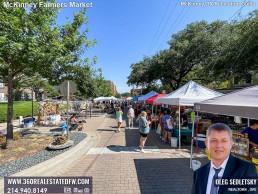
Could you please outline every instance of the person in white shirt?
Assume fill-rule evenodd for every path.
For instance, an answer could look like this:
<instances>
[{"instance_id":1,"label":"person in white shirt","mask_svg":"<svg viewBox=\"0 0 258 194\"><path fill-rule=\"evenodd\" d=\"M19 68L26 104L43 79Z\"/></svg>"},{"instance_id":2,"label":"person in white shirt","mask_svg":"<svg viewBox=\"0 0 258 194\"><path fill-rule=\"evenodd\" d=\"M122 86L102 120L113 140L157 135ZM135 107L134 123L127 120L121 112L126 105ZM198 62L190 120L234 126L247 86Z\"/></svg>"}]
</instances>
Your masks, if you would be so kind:
<instances>
[{"instance_id":1,"label":"person in white shirt","mask_svg":"<svg viewBox=\"0 0 258 194\"><path fill-rule=\"evenodd\" d=\"M130 104L129 109L127 114L128 122L128 126L129 130L131 128L133 128L133 121L135 117L134 109L133 109L131 105Z\"/></svg>"},{"instance_id":2,"label":"person in white shirt","mask_svg":"<svg viewBox=\"0 0 258 194\"><path fill-rule=\"evenodd\" d=\"M211 155L211 162L203 166L194 172L192 191L192 194L227 194L232 192L227 185L223 185L217 186L214 184L214 180L219 178L232 179L246 179L251 178L258 179L255 165L253 164L235 157L230 154L233 145L232 132L230 128L225 124L221 123L217 123L210 126L207 131L206 136L205 144L208 150ZM238 191L234 191L234 194L243 193L249 193L249 191L244 192L240 190ZM237 185L238 188L244 188L245 186Z\"/></svg>"}]
</instances>

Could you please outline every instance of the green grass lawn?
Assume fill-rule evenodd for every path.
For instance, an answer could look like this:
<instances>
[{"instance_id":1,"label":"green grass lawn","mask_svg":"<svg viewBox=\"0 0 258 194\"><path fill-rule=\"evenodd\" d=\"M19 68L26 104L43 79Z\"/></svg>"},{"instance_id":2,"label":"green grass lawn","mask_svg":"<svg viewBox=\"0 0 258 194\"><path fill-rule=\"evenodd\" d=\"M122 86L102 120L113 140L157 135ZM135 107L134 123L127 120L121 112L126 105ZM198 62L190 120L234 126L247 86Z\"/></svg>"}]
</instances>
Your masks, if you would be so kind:
<instances>
[{"instance_id":1,"label":"green grass lawn","mask_svg":"<svg viewBox=\"0 0 258 194\"><path fill-rule=\"evenodd\" d=\"M20 117L18 116L23 116L23 117L27 116L31 116L32 112L32 102L30 101L15 101L14 104L13 109L14 107L13 119L16 119ZM0 123L5 122L7 122L7 102L3 103L0 103ZM37 115L38 102L33 102L33 106L34 108L33 113L34 111L34 116Z\"/></svg>"}]
</instances>

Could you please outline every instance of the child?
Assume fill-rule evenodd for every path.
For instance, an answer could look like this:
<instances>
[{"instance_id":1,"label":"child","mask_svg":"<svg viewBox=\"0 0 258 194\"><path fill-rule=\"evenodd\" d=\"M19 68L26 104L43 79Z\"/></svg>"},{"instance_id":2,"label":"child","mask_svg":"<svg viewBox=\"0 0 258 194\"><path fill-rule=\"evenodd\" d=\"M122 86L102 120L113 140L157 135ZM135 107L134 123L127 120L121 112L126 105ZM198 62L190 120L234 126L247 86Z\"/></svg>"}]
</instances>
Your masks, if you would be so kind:
<instances>
[{"instance_id":1,"label":"child","mask_svg":"<svg viewBox=\"0 0 258 194\"><path fill-rule=\"evenodd\" d=\"M67 123L65 122L63 122L61 126L62 128L62 133L67 134Z\"/></svg>"}]
</instances>

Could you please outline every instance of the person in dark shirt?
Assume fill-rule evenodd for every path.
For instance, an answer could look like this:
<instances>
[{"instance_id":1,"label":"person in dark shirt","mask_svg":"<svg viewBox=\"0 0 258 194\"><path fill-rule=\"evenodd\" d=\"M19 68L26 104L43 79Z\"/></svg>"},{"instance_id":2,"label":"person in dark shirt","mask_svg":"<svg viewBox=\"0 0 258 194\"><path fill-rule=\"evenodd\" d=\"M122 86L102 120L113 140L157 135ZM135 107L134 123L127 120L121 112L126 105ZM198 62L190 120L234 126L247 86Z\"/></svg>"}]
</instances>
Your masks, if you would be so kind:
<instances>
[{"instance_id":1,"label":"person in dark shirt","mask_svg":"<svg viewBox=\"0 0 258 194\"><path fill-rule=\"evenodd\" d=\"M250 120L250 126L245 128L241 133L242 134L248 133L246 134L248 134L249 142L249 148L251 151L254 147L258 148L258 120Z\"/></svg>"}]
</instances>

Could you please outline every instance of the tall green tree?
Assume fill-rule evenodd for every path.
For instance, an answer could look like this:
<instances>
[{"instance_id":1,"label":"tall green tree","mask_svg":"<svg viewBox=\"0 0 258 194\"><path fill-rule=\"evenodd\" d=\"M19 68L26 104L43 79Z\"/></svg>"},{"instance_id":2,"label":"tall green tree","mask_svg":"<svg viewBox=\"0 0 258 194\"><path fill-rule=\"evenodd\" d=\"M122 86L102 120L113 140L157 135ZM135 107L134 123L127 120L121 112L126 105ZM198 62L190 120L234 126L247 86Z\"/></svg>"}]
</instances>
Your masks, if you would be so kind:
<instances>
[{"instance_id":1,"label":"tall green tree","mask_svg":"<svg viewBox=\"0 0 258 194\"><path fill-rule=\"evenodd\" d=\"M210 25L205 21L200 22L195 22L187 25L185 29L177 33L172 35L172 39L169 41L170 49L163 50L158 53L151 58L144 57L144 60L131 66L132 70L131 74L128 79L128 84L141 83L141 82L154 83L158 80L165 86L168 85L174 90L178 88L186 81L186 77L189 72L199 69L202 65L207 63L209 57L212 53L214 49L214 39L211 35L214 30L214 26Z\"/></svg>"},{"instance_id":2,"label":"tall green tree","mask_svg":"<svg viewBox=\"0 0 258 194\"><path fill-rule=\"evenodd\" d=\"M72 68L74 63L76 63L83 52L91 43L86 36L88 29L84 27L87 23L87 19L85 15L86 9L82 10L75 14L73 20L62 26L58 26L55 21L59 10L55 8L36 7L28 8L7 8L3 7L3 4L0 4L0 13L1 17L0 24L0 76L7 85L8 89L8 105L7 128L7 139L13 139L13 123L12 119L13 111L13 90L16 83L20 81L23 76L32 76L36 73L39 73L43 77L52 80L56 80L61 78ZM39 1L23 0L20 2L32 2L36 3ZM42 1L45 2L49 2L46 0Z\"/></svg>"},{"instance_id":3,"label":"tall green tree","mask_svg":"<svg viewBox=\"0 0 258 194\"><path fill-rule=\"evenodd\" d=\"M59 96L61 95L54 86L50 85L48 81L46 79L42 78L42 76L38 74L35 75L30 77L27 77L21 80L20 81L16 87L15 85L15 89L17 90L28 87L28 88L32 88L35 93L35 97L37 101L38 101L42 100L41 95L42 94L45 92L47 92L49 96Z\"/></svg>"},{"instance_id":4,"label":"tall green tree","mask_svg":"<svg viewBox=\"0 0 258 194\"><path fill-rule=\"evenodd\" d=\"M102 74L102 70L100 69L99 68L97 73L96 71L96 73L93 80L94 93L93 97L106 96L114 96L114 94L111 88L111 86L104 78Z\"/></svg>"},{"instance_id":5,"label":"tall green tree","mask_svg":"<svg viewBox=\"0 0 258 194\"><path fill-rule=\"evenodd\" d=\"M132 70L130 76L129 74L127 84L130 85L142 86L148 84L146 83L152 82L152 77L149 76L150 71L149 70L152 62L152 58L144 56L143 60L137 63L131 65Z\"/></svg>"},{"instance_id":6,"label":"tall green tree","mask_svg":"<svg viewBox=\"0 0 258 194\"><path fill-rule=\"evenodd\" d=\"M80 66L78 67L74 76L74 80L77 85L77 87L79 91L79 95L83 97L89 98L90 97L109 96L113 96L114 94L109 83L106 81L102 75L102 70L100 69L95 69L90 65L86 65L84 66Z\"/></svg>"},{"instance_id":7,"label":"tall green tree","mask_svg":"<svg viewBox=\"0 0 258 194\"><path fill-rule=\"evenodd\" d=\"M258 27L258 9L249 14L247 18L239 21L235 21L232 23L225 25L219 37L217 45L218 52L211 57L208 65L204 69L204 74L208 75L209 78L216 81L221 82L228 80L233 76L236 76L240 79L246 79L250 74L254 74L258 72L258 52L257 54L258 46L258 37L257 33Z\"/></svg>"}]
</instances>

